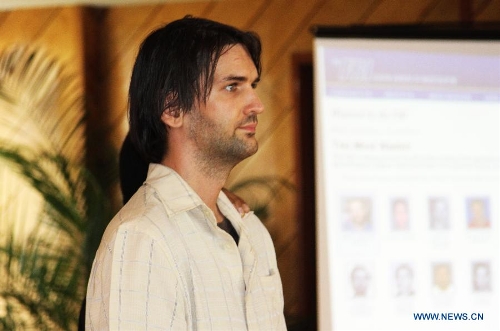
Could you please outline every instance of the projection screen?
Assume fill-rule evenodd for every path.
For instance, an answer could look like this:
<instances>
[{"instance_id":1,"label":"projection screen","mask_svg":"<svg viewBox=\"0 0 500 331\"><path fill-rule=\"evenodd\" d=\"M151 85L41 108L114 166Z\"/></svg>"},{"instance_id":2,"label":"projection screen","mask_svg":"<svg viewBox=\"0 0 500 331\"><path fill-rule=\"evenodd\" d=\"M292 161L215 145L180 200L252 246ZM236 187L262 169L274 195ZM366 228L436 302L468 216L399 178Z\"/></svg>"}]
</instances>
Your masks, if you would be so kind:
<instances>
[{"instance_id":1,"label":"projection screen","mask_svg":"<svg viewBox=\"0 0 500 331\"><path fill-rule=\"evenodd\" d=\"M332 28L317 28L314 44L315 126L315 162L317 214L318 330L500 330L500 325L500 235L499 218L500 164L500 30L442 29L411 27L372 27Z\"/></svg>"}]
</instances>

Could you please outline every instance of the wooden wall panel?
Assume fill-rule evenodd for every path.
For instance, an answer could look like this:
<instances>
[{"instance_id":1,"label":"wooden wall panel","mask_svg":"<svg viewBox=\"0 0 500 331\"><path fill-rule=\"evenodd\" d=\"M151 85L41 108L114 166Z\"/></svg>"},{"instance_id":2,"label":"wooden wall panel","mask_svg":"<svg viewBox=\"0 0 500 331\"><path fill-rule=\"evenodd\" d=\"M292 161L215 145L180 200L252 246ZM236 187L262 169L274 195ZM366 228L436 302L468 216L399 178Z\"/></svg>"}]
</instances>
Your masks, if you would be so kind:
<instances>
[{"instance_id":1,"label":"wooden wall panel","mask_svg":"<svg viewBox=\"0 0 500 331\"><path fill-rule=\"evenodd\" d=\"M69 67L73 67L74 72L82 76L83 56L82 21L81 8L73 7L67 7L56 11L55 15L49 16L46 28L37 36L40 43L46 45L52 49L57 50L58 55L63 62ZM59 45L54 48L53 45Z\"/></svg>"},{"instance_id":2,"label":"wooden wall panel","mask_svg":"<svg viewBox=\"0 0 500 331\"><path fill-rule=\"evenodd\" d=\"M105 109L109 110L108 119L109 124L107 130L108 130L112 146L118 150L128 129L126 118L127 100L128 87L132 67L138 48L140 42L146 35L149 28L148 24L153 20L159 10L161 10L161 6L142 6L137 8L128 6L107 10L102 23L105 32L102 37L102 44L107 46L102 50L104 64L101 73L103 89L107 92L105 99Z\"/></svg>"},{"instance_id":3,"label":"wooden wall panel","mask_svg":"<svg viewBox=\"0 0 500 331\"><path fill-rule=\"evenodd\" d=\"M117 7L106 11L106 15L102 25L103 32L103 42L106 46L107 51L103 60L106 67L112 67L116 63L123 60L123 53L133 49L144 37L141 33L143 29L141 27L148 24L158 13L161 9L161 5L150 5L148 6L129 6Z\"/></svg>"},{"instance_id":4,"label":"wooden wall panel","mask_svg":"<svg viewBox=\"0 0 500 331\"><path fill-rule=\"evenodd\" d=\"M3 49L7 45L15 43L38 43L37 38L39 34L43 32L46 27L49 23L50 19L57 15L60 9L35 9L31 10L23 10L12 12L6 12L2 13L3 19L0 23L0 45ZM56 48L55 52L59 52Z\"/></svg>"},{"instance_id":5,"label":"wooden wall panel","mask_svg":"<svg viewBox=\"0 0 500 331\"><path fill-rule=\"evenodd\" d=\"M5 19L0 22L0 47L3 48L8 45L22 43L38 45L50 51L51 54L60 58L63 62L67 63L67 67L74 67L77 73L81 73L81 66L83 61L82 54L80 8L63 8L39 9L26 10L4 13ZM65 30L65 34L60 32Z\"/></svg>"},{"instance_id":6,"label":"wooden wall panel","mask_svg":"<svg viewBox=\"0 0 500 331\"><path fill-rule=\"evenodd\" d=\"M402 2L398 0L385 0L380 3L373 11L365 21L366 24L378 24L390 22L392 24L396 24L419 23L420 15L423 12L436 1L431 0L409 1Z\"/></svg>"},{"instance_id":7,"label":"wooden wall panel","mask_svg":"<svg viewBox=\"0 0 500 331\"><path fill-rule=\"evenodd\" d=\"M247 30L251 30L256 20L258 20L272 2L263 0L248 1L246 0L233 0L231 1L221 1L215 2L213 8L210 13L210 18L217 21Z\"/></svg>"},{"instance_id":8,"label":"wooden wall panel","mask_svg":"<svg viewBox=\"0 0 500 331\"><path fill-rule=\"evenodd\" d=\"M439 0L431 3L431 7L429 11L425 17L421 17L423 18L422 22L429 23L441 23L458 22L460 19L460 10L461 0Z\"/></svg>"},{"instance_id":9,"label":"wooden wall panel","mask_svg":"<svg viewBox=\"0 0 500 331\"><path fill-rule=\"evenodd\" d=\"M2 13L3 20L0 32L2 33L2 41L11 40L21 40L25 39L29 40L33 39L34 35L38 34L41 28L46 23L47 19L54 11L53 9L46 9L44 10L25 10L13 12L7 11ZM26 29L22 29L23 25L27 27Z\"/></svg>"},{"instance_id":10,"label":"wooden wall panel","mask_svg":"<svg viewBox=\"0 0 500 331\"><path fill-rule=\"evenodd\" d=\"M475 18L477 22L498 22L500 14L500 0L487 0L481 2L477 0L478 5L475 8Z\"/></svg>"}]
</instances>

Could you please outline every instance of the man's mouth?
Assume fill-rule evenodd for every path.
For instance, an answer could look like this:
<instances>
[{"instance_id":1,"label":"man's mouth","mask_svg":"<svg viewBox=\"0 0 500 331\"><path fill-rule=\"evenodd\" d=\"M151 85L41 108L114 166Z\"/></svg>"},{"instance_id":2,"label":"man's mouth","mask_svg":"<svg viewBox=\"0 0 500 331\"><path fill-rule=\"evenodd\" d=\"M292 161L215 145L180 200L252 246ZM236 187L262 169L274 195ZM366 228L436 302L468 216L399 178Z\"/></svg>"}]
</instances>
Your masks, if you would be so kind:
<instances>
[{"instance_id":1,"label":"man's mouth","mask_svg":"<svg viewBox=\"0 0 500 331\"><path fill-rule=\"evenodd\" d=\"M252 122L252 123L245 124L239 127L240 129L254 133L255 133L257 124L256 122Z\"/></svg>"}]
</instances>

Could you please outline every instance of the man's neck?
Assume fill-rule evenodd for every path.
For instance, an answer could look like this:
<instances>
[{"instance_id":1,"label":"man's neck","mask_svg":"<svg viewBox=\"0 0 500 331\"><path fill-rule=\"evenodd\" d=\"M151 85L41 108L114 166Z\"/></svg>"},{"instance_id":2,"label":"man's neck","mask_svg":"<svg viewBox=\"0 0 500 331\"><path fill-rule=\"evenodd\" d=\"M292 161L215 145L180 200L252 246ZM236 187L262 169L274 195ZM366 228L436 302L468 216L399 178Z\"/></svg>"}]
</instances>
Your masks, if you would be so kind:
<instances>
[{"instance_id":1,"label":"man's neck","mask_svg":"<svg viewBox=\"0 0 500 331\"><path fill-rule=\"evenodd\" d=\"M177 172L199 196L202 200L214 213L217 223L222 222L224 216L223 216L217 206L217 199L229 175L231 168L229 167L218 167L214 165L211 167L207 164L202 164L198 161L194 161L188 158L181 159L181 158L174 159L166 157L161 163L171 168Z\"/></svg>"}]
</instances>

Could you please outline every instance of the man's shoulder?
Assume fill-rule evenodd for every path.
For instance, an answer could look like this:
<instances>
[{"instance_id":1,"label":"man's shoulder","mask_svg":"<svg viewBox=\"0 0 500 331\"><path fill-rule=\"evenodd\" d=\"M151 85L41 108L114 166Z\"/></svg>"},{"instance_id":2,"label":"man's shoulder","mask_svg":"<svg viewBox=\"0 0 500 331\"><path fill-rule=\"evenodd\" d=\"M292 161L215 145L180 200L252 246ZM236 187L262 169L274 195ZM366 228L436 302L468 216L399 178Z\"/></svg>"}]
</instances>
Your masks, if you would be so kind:
<instances>
[{"instance_id":1,"label":"man's shoulder","mask_svg":"<svg viewBox=\"0 0 500 331\"><path fill-rule=\"evenodd\" d=\"M253 211L252 211L242 216L242 223L248 234L253 240L262 241L273 242L271 237L268 229L265 225Z\"/></svg>"},{"instance_id":2,"label":"man's shoulder","mask_svg":"<svg viewBox=\"0 0 500 331\"><path fill-rule=\"evenodd\" d=\"M113 218L107 227L105 235L112 236L118 232L129 231L127 232L142 233L152 237L161 236L165 236L165 234L170 232L171 222L169 222L169 217L164 208L161 202L155 195L153 191L148 189L147 186L142 186L122 208L118 212Z\"/></svg>"},{"instance_id":3,"label":"man's shoulder","mask_svg":"<svg viewBox=\"0 0 500 331\"><path fill-rule=\"evenodd\" d=\"M157 197L155 197L154 191L150 190L147 185L144 184L139 188L118 212L114 218L119 218L123 221L133 219L135 219L144 215L158 213L161 203Z\"/></svg>"},{"instance_id":4,"label":"man's shoulder","mask_svg":"<svg viewBox=\"0 0 500 331\"><path fill-rule=\"evenodd\" d=\"M245 214L242 218L242 220L246 228L255 230L256 231L263 231L267 232L267 229L264 224L261 220L253 211L250 212Z\"/></svg>"}]
</instances>

